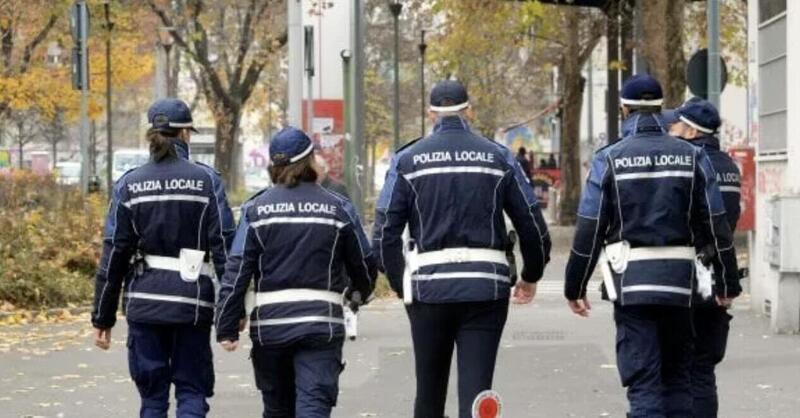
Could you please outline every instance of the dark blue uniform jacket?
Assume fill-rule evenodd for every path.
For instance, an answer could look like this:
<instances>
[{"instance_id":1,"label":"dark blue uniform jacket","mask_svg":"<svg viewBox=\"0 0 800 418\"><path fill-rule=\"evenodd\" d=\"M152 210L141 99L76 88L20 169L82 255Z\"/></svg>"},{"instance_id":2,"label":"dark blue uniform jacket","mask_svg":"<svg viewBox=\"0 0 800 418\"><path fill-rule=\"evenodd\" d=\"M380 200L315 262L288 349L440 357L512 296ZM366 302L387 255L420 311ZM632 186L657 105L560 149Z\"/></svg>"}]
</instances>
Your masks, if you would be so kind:
<instances>
[{"instance_id":1,"label":"dark blue uniform jacket","mask_svg":"<svg viewBox=\"0 0 800 418\"><path fill-rule=\"evenodd\" d=\"M243 205L242 214L222 284L217 316L217 340L238 340L238 323L245 313L245 294L250 283L254 280L256 295L292 289L328 291L343 296L346 289L359 291L365 300L372 290L377 271L370 247L355 209L349 200L314 183L302 183L295 187L276 186L264 190ZM344 337L342 304L321 300L302 300L289 302L257 305L250 315L250 335L254 343L263 346L278 346L288 344L309 335L325 335L332 339Z\"/></svg>"},{"instance_id":2,"label":"dark blue uniform jacket","mask_svg":"<svg viewBox=\"0 0 800 418\"><path fill-rule=\"evenodd\" d=\"M544 267L549 260L550 238L533 190L515 157L509 149L473 133L463 119L451 115L439 121L430 135L399 150L392 160L382 192L377 203L373 245L380 259L379 268L385 272L394 291L402 295L402 283L405 264L402 235L407 225L417 251L421 253L454 248L472 248L505 251L508 241L503 212L507 212L518 234L524 266L521 279L534 283L542 277ZM413 299L420 302L437 303L498 300L509 297L510 282L508 266L489 262L456 262L422 266L412 276Z\"/></svg>"},{"instance_id":3,"label":"dark blue uniform jacket","mask_svg":"<svg viewBox=\"0 0 800 418\"><path fill-rule=\"evenodd\" d=\"M178 271L149 268L140 259L146 255L177 258L182 248L205 251L218 276L222 276L228 250L232 242L235 226L220 176L213 168L188 160L188 146L182 141L172 140L179 157L157 162L152 161L123 175L115 185L105 228L103 253L96 277L96 290L92 320L94 325L101 328L111 328L115 322L120 293L124 284L124 309L129 320L143 323L211 325L213 318L215 292L211 277L202 274L196 282L185 282ZM137 266L131 263L135 255L137 260Z\"/></svg>"},{"instance_id":4,"label":"dark blue uniform jacket","mask_svg":"<svg viewBox=\"0 0 800 418\"><path fill-rule=\"evenodd\" d=\"M584 297L587 283L592 274L603 245L626 240L633 247L690 247L703 248L709 245L715 249L714 265L722 280L716 290L718 295L732 297L740 293L731 229L711 162L703 149L667 135L659 116L647 113L634 113L625 125L633 127L629 136L600 150L594 157L579 208L574 244L566 270L565 296L572 301ZM630 261L624 274L613 274L619 302L624 305L647 304L690 306L694 289L694 261L679 259Z\"/></svg>"},{"instance_id":5,"label":"dark blue uniform jacket","mask_svg":"<svg viewBox=\"0 0 800 418\"><path fill-rule=\"evenodd\" d=\"M716 173L716 178L721 192L729 226L732 231L735 231L741 212L741 177L739 169L735 162L728 153L721 150L720 143L716 137L712 136L706 136L691 141L692 144L701 147L707 154ZM717 271L715 271L715 282L721 283L722 279ZM709 303L714 302L711 299Z\"/></svg>"}]
</instances>

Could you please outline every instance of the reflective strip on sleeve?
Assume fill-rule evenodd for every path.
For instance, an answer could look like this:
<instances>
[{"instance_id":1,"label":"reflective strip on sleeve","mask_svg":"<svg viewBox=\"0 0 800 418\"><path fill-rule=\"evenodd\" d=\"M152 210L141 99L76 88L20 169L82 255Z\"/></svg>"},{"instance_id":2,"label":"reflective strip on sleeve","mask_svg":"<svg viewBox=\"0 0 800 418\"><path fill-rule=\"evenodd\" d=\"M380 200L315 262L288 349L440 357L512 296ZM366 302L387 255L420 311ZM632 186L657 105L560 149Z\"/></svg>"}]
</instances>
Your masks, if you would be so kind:
<instances>
[{"instance_id":1,"label":"reflective strip on sleeve","mask_svg":"<svg viewBox=\"0 0 800 418\"><path fill-rule=\"evenodd\" d=\"M209 198L205 196L190 195L184 194L166 194L164 195L154 195L137 197L123 203L123 205L129 208L134 205L142 203L173 201L182 201L203 203L208 204L209 202Z\"/></svg>"},{"instance_id":2,"label":"reflective strip on sleeve","mask_svg":"<svg viewBox=\"0 0 800 418\"><path fill-rule=\"evenodd\" d=\"M741 193L741 188L737 186L719 186L720 192L737 193Z\"/></svg>"},{"instance_id":3,"label":"reflective strip on sleeve","mask_svg":"<svg viewBox=\"0 0 800 418\"><path fill-rule=\"evenodd\" d=\"M340 229L346 225L345 223L334 219L318 217L274 217L252 222L250 227L258 227L273 224L317 224L330 225Z\"/></svg>"},{"instance_id":4,"label":"reflective strip on sleeve","mask_svg":"<svg viewBox=\"0 0 800 418\"><path fill-rule=\"evenodd\" d=\"M427 175L463 173L484 174L501 177L505 176L505 172L499 169L476 166L455 166L451 167L439 167L423 169L405 174L404 177L408 180Z\"/></svg>"}]
</instances>

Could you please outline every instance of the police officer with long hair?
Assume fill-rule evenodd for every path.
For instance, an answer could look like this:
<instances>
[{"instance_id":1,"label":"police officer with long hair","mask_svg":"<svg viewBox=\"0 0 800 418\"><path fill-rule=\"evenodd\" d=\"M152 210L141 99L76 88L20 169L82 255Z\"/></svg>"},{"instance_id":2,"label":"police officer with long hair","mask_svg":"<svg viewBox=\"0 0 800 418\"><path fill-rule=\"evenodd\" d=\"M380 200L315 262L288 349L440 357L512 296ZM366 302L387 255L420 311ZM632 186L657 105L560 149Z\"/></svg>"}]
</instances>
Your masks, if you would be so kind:
<instances>
[{"instance_id":1,"label":"police officer with long hair","mask_svg":"<svg viewBox=\"0 0 800 418\"><path fill-rule=\"evenodd\" d=\"M154 103L148 111L149 129L147 133L151 157L148 163L123 175L114 186L105 230L103 254L97 274L92 322L95 329L95 344L106 351L109 347L120 296L124 286L123 302L128 322L128 349L130 374L141 395L140 416L144 418L166 418L169 407L170 388L174 383L178 417L204 417L210 409L205 399L213 395L214 379L210 335L217 286L215 276L221 276L235 228L219 174L210 167L190 161L188 143L193 130L190 110L184 102L176 99L163 99Z\"/></svg>"},{"instance_id":2,"label":"police officer with long hair","mask_svg":"<svg viewBox=\"0 0 800 418\"><path fill-rule=\"evenodd\" d=\"M217 339L227 351L234 351L238 345L240 320L245 314L245 293L253 280L256 293L255 306L250 315L250 336L253 342L252 359L257 387L263 393L264 417L275 418L295 417L304 418L329 417L337 400L339 375L342 370L342 348L345 335L343 306L349 294L358 292L364 301L373 289L376 269L371 250L354 207L348 199L317 184L317 172L314 167L313 143L305 133L293 128L286 128L277 134L270 143L270 173L274 186L264 190L245 203L224 278L218 307Z\"/></svg>"}]
</instances>

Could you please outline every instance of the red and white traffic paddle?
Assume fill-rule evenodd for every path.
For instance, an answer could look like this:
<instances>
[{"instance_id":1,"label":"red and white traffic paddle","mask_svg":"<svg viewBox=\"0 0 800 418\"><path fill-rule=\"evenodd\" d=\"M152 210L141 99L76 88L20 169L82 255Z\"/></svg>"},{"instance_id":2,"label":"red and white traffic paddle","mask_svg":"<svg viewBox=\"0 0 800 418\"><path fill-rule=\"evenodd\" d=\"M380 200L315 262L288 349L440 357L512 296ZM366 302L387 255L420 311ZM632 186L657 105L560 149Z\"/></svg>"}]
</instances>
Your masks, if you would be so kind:
<instances>
[{"instance_id":1,"label":"red and white traffic paddle","mask_svg":"<svg viewBox=\"0 0 800 418\"><path fill-rule=\"evenodd\" d=\"M502 402L498 393L492 390L487 390L478 394L473 402L472 411L472 418L502 418Z\"/></svg>"}]
</instances>

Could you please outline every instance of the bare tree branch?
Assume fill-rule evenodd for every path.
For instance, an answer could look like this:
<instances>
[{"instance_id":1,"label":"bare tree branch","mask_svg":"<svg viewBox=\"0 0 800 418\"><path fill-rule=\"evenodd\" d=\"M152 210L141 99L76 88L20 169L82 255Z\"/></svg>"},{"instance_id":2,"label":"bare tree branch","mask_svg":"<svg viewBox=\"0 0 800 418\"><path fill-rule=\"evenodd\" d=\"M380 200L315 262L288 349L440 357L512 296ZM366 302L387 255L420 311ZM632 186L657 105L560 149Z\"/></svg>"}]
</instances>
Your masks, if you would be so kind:
<instances>
[{"instance_id":1,"label":"bare tree branch","mask_svg":"<svg viewBox=\"0 0 800 418\"><path fill-rule=\"evenodd\" d=\"M32 58L32 53L46 38L58 19L58 15L52 14L44 26L31 41L29 44L25 46L21 66L21 72L26 72Z\"/></svg>"}]
</instances>

